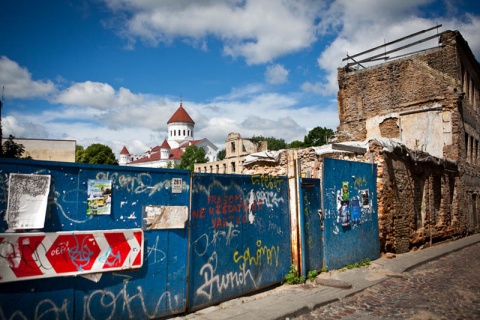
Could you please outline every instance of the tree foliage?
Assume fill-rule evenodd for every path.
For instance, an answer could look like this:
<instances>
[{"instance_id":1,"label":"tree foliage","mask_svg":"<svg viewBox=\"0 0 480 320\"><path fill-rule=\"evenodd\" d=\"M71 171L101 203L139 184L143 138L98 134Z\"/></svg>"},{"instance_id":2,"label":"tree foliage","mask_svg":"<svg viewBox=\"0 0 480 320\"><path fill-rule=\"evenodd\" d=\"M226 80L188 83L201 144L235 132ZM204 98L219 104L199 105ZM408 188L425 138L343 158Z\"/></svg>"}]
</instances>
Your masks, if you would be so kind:
<instances>
[{"instance_id":1,"label":"tree foliage","mask_svg":"<svg viewBox=\"0 0 480 320\"><path fill-rule=\"evenodd\" d=\"M326 144L328 140L328 137L332 136L334 132L332 130L325 127L316 127L311 130L308 133L304 138L304 147L308 147L319 146Z\"/></svg>"},{"instance_id":2,"label":"tree foliage","mask_svg":"<svg viewBox=\"0 0 480 320\"><path fill-rule=\"evenodd\" d=\"M280 138L270 137L256 136L252 136L251 140L257 143L260 143L262 141L267 141L267 146L268 150L276 150L287 149L287 144L284 139Z\"/></svg>"},{"instance_id":3,"label":"tree foliage","mask_svg":"<svg viewBox=\"0 0 480 320\"><path fill-rule=\"evenodd\" d=\"M78 163L83 163L83 158L85 151L84 147L80 145L76 145L75 157L75 161Z\"/></svg>"},{"instance_id":4,"label":"tree foliage","mask_svg":"<svg viewBox=\"0 0 480 320\"><path fill-rule=\"evenodd\" d=\"M186 169L192 171L194 170L194 165L197 163L204 163L208 162L208 159L207 159L205 150L194 145L191 145L185 149L185 151L181 158L181 161L179 167L181 169Z\"/></svg>"},{"instance_id":5,"label":"tree foliage","mask_svg":"<svg viewBox=\"0 0 480 320\"><path fill-rule=\"evenodd\" d=\"M298 140L294 140L296 141L293 141L289 144L289 148L302 148L304 146L304 142Z\"/></svg>"},{"instance_id":6,"label":"tree foliage","mask_svg":"<svg viewBox=\"0 0 480 320\"><path fill-rule=\"evenodd\" d=\"M224 149L222 149L218 151L217 156L217 160L221 160L225 159L226 155L226 150Z\"/></svg>"},{"instance_id":7,"label":"tree foliage","mask_svg":"<svg viewBox=\"0 0 480 320\"><path fill-rule=\"evenodd\" d=\"M89 146L85 149L81 146L76 146L76 162L82 163L97 164L101 164L118 165L118 162L111 148L105 145L96 143L98 144L93 144Z\"/></svg>"},{"instance_id":8,"label":"tree foliage","mask_svg":"<svg viewBox=\"0 0 480 320\"><path fill-rule=\"evenodd\" d=\"M8 139L4 142L2 146L1 145L2 149L1 157L8 158L19 158L30 159L32 158L28 155L24 156L25 150L24 146L21 144L16 143L14 140L14 136L10 135Z\"/></svg>"}]
</instances>

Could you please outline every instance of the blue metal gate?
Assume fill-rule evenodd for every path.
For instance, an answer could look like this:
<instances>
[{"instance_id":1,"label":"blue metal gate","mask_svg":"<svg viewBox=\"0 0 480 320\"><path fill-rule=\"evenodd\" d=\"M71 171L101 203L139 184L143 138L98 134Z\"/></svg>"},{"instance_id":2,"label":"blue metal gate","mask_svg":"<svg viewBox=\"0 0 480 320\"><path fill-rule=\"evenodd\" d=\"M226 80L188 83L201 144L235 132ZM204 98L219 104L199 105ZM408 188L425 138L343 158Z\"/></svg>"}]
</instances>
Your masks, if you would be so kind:
<instances>
[{"instance_id":1,"label":"blue metal gate","mask_svg":"<svg viewBox=\"0 0 480 320\"><path fill-rule=\"evenodd\" d=\"M288 185L286 177L259 175L248 176L238 175L193 174L192 186L191 232L189 301L188 308L193 310L228 300L276 283L280 282L288 271L291 261L288 198Z\"/></svg>"},{"instance_id":2,"label":"blue metal gate","mask_svg":"<svg viewBox=\"0 0 480 320\"><path fill-rule=\"evenodd\" d=\"M305 271L309 271L314 270L319 271L322 267L323 260L322 255L323 248L322 243L322 232L320 210L321 212L321 201L320 180L303 178L301 181L301 194L303 221L304 238L305 238L303 247L305 259Z\"/></svg>"},{"instance_id":3,"label":"blue metal gate","mask_svg":"<svg viewBox=\"0 0 480 320\"><path fill-rule=\"evenodd\" d=\"M325 158L323 166L323 183L325 220L324 221L324 265L331 269L343 268L345 265L363 261L368 258L372 260L380 257L377 207L376 178L377 168L375 164L355 162Z\"/></svg>"},{"instance_id":4,"label":"blue metal gate","mask_svg":"<svg viewBox=\"0 0 480 320\"><path fill-rule=\"evenodd\" d=\"M36 161L0 159L0 233L8 230L4 219L7 204L10 173L49 175L51 180L44 228L35 232L42 232L41 237L54 236L63 231L62 237L74 237L82 232L93 230L118 230L122 231L137 230L143 231L143 266L137 269L121 270L96 274L81 274L77 276L40 278L53 270L48 270L45 263L62 250L59 246L56 253L40 246L35 250L30 241L33 230L21 230L17 232L0 234L0 263L8 268L2 270L12 274L8 267L16 273L21 265L23 269L21 276L25 275L25 268L30 267L37 271L39 279L15 281L3 284L0 278L0 319L137 319L156 318L186 311L186 290L188 235L185 225L175 228L151 228L144 226L146 207L169 209L181 208L187 218L190 198L190 172L185 170L172 170ZM92 181L111 181L111 213L103 215L87 214L88 183ZM5 239L13 235L25 236L16 243L7 243ZM78 258L90 259L92 252ZM174 180L177 184L174 191Z\"/></svg>"}]
</instances>

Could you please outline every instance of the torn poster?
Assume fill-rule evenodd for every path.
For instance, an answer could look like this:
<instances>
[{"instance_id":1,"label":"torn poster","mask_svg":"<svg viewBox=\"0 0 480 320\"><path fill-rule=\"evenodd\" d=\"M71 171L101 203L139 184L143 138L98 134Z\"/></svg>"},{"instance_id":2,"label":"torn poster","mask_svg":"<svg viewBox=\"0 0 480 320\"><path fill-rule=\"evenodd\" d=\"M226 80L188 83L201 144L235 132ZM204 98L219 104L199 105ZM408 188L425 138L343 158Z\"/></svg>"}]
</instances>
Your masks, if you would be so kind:
<instances>
[{"instance_id":1,"label":"torn poster","mask_svg":"<svg viewBox=\"0 0 480 320\"><path fill-rule=\"evenodd\" d=\"M188 206L154 206L150 205L144 207L144 220L143 218L144 226L144 230L163 229L173 229L177 228L181 229L185 228L185 223L188 218Z\"/></svg>"},{"instance_id":2,"label":"torn poster","mask_svg":"<svg viewBox=\"0 0 480 320\"><path fill-rule=\"evenodd\" d=\"M9 177L8 202L7 207L6 220L10 229L39 229L44 227L51 177L50 175L44 175L22 174L11 173Z\"/></svg>"},{"instance_id":3,"label":"torn poster","mask_svg":"<svg viewBox=\"0 0 480 320\"><path fill-rule=\"evenodd\" d=\"M88 189L87 210L87 214L92 215L109 215L111 207L112 185L112 180L88 180Z\"/></svg>"}]
</instances>

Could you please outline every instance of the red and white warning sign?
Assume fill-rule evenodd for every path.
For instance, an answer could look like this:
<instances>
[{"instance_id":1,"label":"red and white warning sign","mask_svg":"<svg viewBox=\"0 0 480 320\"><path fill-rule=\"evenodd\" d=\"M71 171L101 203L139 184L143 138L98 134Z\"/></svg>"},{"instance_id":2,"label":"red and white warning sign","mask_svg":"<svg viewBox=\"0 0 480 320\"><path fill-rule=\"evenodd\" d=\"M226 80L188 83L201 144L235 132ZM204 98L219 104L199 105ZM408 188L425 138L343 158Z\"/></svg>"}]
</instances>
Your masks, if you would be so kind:
<instances>
[{"instance_id":1,"label":"red and white warning sign","mask_svg":"<svg viewBox=\"0 0 480 320\"><path fill-rule=\"evenodd\" d=\"M144 237L142 229L129 229L125 230L91 231L80 231L49 233L6 233L0 234L0 283L31 279L53 277L139 268L143 265L143 251Z\"/></svg>"}]
</instances>

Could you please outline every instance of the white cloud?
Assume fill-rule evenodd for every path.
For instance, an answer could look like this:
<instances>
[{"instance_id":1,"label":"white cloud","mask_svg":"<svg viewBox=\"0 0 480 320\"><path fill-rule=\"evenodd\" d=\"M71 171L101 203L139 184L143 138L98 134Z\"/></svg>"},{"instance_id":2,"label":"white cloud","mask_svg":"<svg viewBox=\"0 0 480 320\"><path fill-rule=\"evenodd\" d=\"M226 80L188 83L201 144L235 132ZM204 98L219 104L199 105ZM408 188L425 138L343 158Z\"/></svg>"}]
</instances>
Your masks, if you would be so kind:
<instances>
[{"instance_id":1,"label":"white cloud","mask_svg":"<svg viewBox=\"0 0 480 320\"><path fill-rule=\"evenodd\" d=\"M50 80L44 81L36 80L32 80L32 75L27 69L20 67L18 63L4 56L0 56L0 86L4 86L5 90L4 93L5 97L14 98L28 98L45 97L55 92L56 90L55 86Z\"/></svg>"},{"instance_id":2,"label":"white cloud","mask_svg":"<svg viewBox=\"0 0 480 320\"><path fill-rule=\"evenodd\" d=\"M55 102L64 104L73 105L87 106L101 110L113 109L119 107L140 105L143 101L143 96L134 94L129 90L124 88L120 88L117 93L114 88L108 84L89 81L81 83L76 83L65 90L59 93L55 100Z\"/></svg>"},{"instance_id":3,"label":"white cloud","mask_svg":"<svg viewBox=\"0 0 480 320\"><path fill-rule=\"evenodd\" d=\"M4 137L7 137L11 135L18 138L36 138L40 137L44 138L48 138L49 132L45 126L41 124L34 120L30 119L26 121L22 117L18 117L10 115L2 118L2 132Z\"/></svg>"},{"instance_id":4,"label":"white cloud","mask_svg":"<svg viewBox=\"0 0 480 320\"><path fill-rule=\"evenodd\" d=\"M286 82L287 82L287 78L289 73L289 71L285 69L282 65L278 64L268 66L266 72L265 71L265 76L267 83L274 84L282 84Z\"/></svg>"},{"instance_id":5,"label":"white cloud","mask_svg":"<svg viewBox=\"0 0 480 320\"><path fill-rule=\"evenodd\" d=\"M351 55L389 42L419 31L431 28L437 24L443 25L440 31L449 30L459 30L468 42L472 50L477 56L480 52L480 40L477 35L480 27L480 17L470 14L449 18L436 17L431 19L421 16L420 11L422 5L431 4L433 0L386 1L382 0L360 0L356 1L338 0L330 6L329 10L324 12L318 29L323 34L336 33L335 38L318 57L318 65L326 74L325 78L317 82L306 82L301 86L304 91L318 93L324 95L333 95L338 91L337 74L337 68L346 65L347 61L341 61L347 54ZM412 51L434 46L438 44L438 38L408 50ZM409 43L434 34L436 30L411 39L401 45ZM390 56L400 55L402 52L396 52ZM390 50L396 46L391 46L386 49ZM379 53L378 51L370 54L372 55Z\"/></svg>"},{"instance_id":6,"label":"white cloud","mask_svg":"<svg viewBox=\"0 0 480 320\"><path fill-rule=\"evenodd\" d=\"M191 40L204 50L206 46L205 37L214 36L224 41L224 54L234 57L244 57L248 64L257 64L269 62L280 56L307 48L316 40L315 20L324 7L322 0L309 0L287 1L268 0L264 1L251 0L217 1L177 1L105 0L109 8L115 12L127 12L130 17L125 23L114 23L125 27L120 33L134 42L137 37L154 45L161 43L170 43L176 38Z\"/></svg>"}]
</instances>

